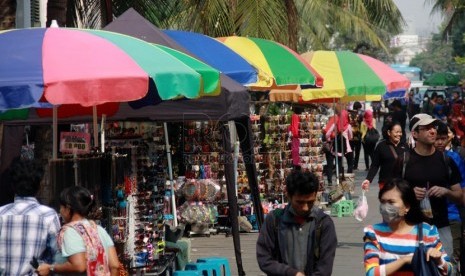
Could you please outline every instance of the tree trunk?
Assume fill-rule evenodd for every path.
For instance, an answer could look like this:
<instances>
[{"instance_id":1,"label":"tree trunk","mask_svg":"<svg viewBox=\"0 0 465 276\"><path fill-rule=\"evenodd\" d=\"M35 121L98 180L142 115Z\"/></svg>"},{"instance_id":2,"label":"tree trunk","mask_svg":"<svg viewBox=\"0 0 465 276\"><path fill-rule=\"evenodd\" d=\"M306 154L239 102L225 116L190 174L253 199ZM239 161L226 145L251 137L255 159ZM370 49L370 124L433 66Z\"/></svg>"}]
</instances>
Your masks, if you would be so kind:
<instances>
[{"instance_id":1,"label":"tree trunk","mask_svg":"<svg viewBox=\"0 0 465 276\"><path fill-rule=\"evenodd\" d=\"M295 51L297 50L298 30L298 13L294 0L285 0L285 4L287 12L288 22L288 46Z\"/></svg>"},{"instance_id":2,"label":"tree trunk","mask_svg":"<svg viewBox=\"0 0 465 276\"><path fill-rule=\"evenodd\" d=\"M0 30L4 30L11 29L15 28L16 12L16 0L0 0Z\"/></svg>"},{"instance_id":3,"label":"tree trunk","mask_svg":"<svg viewBox=\"0 0 465 276\"><path fill-rule=\"evenodd\" d=\"M58 25L61 27L66 27L67 25L67 9L68 1L66 0L48 0L47 7L47 21L46 26L49 27L51 23L52 20L57 20Z\"/></svg>"}]
</instances>

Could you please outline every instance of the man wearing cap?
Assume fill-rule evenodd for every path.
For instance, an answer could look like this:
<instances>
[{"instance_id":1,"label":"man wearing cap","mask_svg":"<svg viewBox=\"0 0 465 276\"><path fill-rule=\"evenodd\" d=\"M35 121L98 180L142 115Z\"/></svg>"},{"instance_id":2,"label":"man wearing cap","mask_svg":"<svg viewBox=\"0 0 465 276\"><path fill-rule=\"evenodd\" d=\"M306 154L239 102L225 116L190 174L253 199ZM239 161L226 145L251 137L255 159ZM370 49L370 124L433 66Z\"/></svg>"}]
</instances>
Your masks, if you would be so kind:
<instances>
[{"instance_id":1,"label":"man wearing cap","mask_svg":"<svg viewBox=\"0 0 465 276\"><path fill-rule=\"evenodd\" d=\"M438 228L441 240L448 255L452 257L452 237L448 220L447 199L462 206L463 202L462 191L460 185L461 177L458 169L454 162L449 162L443 153L435 149L434 145L437 134L437 120L427 114L421 113L414 116L410 121L411 136L415 142L415 147L411 149L408 154L404 156L404 179L408 181L414 188L416 198L420 201L428 197L431 205L432 217L429 222Z\"/></svg>"}]
</instances>

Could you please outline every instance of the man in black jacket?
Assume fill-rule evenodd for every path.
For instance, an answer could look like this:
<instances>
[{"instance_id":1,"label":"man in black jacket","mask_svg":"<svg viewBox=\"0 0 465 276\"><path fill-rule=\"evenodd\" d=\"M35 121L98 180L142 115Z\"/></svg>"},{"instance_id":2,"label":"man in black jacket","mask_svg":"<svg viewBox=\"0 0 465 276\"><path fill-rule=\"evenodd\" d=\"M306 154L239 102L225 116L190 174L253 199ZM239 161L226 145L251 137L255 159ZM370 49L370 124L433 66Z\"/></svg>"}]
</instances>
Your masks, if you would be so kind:
<instances>
[{"instance_id":1,"label":"man in black jacket","mask_svg":"<svg viewBox=\"0 0 465 276\"><path fill-rule=\"evenodd\" d=\"M277 209L268 215L261 229L256 248L257 254L257 260L261 270L268 275L302 276L307 275L331 275L337 243L336 231L332 219L314 204L319 185L318 180L314 174L306 172L295 171L286 178L286 187L289 203L285 209Z\"/></svg>"}]
</instances>

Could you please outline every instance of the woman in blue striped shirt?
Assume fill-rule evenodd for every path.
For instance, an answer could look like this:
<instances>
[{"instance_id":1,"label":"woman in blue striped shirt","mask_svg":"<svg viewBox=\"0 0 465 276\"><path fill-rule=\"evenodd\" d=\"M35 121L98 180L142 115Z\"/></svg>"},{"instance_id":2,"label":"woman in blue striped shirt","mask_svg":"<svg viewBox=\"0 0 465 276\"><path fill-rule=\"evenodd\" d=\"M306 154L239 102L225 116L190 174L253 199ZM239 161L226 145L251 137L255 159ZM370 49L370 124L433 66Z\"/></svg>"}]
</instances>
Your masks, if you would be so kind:
<instances>
[{"instance_id":1,"label":"woman in blue striped shirt","mask_svg":"<svg viewBox=\"0 0 465 276\"><path fill-rule=\"evenodd\" d=\"M423 229L423 239L429 258L433 260L439 268L439 272L443 275L447 275L452 271L448 256L442 248L442 244L439 239L439 234L436 227L423 222L424 217L412 187L406 181L399 179L394 179L384 185L384 187L379 191L380 210L384 222L369 226L364 229L364 239L365 243L364 248L364 259L366 275L372 275L376 276L381 275L414 275L412 269L411 264L414 251L419 244L417 235L418 231L417 225Z\"/></svg>"}]
</instances>

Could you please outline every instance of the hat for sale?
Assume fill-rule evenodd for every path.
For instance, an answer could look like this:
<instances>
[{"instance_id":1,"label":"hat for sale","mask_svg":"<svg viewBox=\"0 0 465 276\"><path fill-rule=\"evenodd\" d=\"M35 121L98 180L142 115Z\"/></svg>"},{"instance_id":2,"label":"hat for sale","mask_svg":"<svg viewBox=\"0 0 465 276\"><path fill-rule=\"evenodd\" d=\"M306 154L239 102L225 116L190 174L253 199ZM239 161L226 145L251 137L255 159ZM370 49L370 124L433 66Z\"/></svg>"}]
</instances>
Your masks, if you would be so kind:
<instances>
[{"instance_id":1,"label":"hat for sale","mask_svg":"<svg viewBox=\"0 0 465 276\"><path fill-rule=\"evenodd\" d=\"M424 113L420 113L412 117L409 124L410 131L416 130L415 129L419 126L426 126L436 122L437 120L430 115Z\"/></svg>"}]
</instances>

